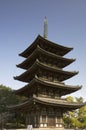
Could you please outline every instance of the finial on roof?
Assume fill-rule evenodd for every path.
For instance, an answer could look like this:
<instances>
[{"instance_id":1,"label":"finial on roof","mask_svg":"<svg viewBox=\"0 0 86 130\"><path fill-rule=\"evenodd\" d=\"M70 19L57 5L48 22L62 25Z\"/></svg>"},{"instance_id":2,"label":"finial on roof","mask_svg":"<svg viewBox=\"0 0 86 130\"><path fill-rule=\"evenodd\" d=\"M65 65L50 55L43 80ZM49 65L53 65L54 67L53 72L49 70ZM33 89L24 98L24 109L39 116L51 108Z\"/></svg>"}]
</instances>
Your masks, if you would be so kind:
<instances>
[{"instance_id":1,"label":"finial on roof","mask_svg":"<svg viewBox=\"0 0 86 130\"><path fill-rule=\"evenodd\" d=\"M44 22L44 38L47 39L48 32L47 31L47 19L45 15Z\"/></svg>"}]
</instances>

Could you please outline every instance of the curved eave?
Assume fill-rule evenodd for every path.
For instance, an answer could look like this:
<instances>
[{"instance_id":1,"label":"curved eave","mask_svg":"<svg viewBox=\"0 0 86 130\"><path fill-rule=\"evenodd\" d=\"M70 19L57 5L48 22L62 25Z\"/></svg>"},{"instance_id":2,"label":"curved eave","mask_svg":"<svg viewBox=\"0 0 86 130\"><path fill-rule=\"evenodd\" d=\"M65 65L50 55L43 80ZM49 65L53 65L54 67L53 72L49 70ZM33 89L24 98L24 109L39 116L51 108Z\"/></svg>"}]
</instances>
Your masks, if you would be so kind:
<instances>
[{"instance_id":1,"label":"curved eave","mask_svg":"<svg viewBox=\"0 0 86 130\"><path fill-rule=\"evenodd\" d=\"M75 86L67 85L63 83L57 82L52 82L44 80L41 79L36 77L35 81L36 79L36 83L37 82L43 85L50 87L54 87L60 90L61 90L61 96L72 93L82 88L82 86Z\"/></svg>"},{"instance_id":2,"label":"curved eave","mask_svg":"<svg viewBox=\"0 0 86 130\"><path fill-rule=\"evenodd\" d=\"M66 47L55 43L46 39L39 35L38 35L34 42L25 50L21 53L19 55L24 57L27 58L29 54L33 51L34 51L35 47L36 49L37 44L39 44L39 41L44 44L48 44L50 46L55 48L60 49L62 54L61 55L64 55L73 49L73 48ZM62 52L63 52L64 53L62 53Z\"/></svg>"},{"instance_id":3,"label":"curved eave","mask_svg":"<svg viewBox=\"0 0 86 130\"><path fill-rule=\"evenodd\" d=\"M34 57L35 60L38 52L38 48L36 48L30 56L21 63L17 65L16 66L20 68L27 69L27 64L31 63L31 62Z\"/></svg>"},{"instance_id":4,"label":"curved eave","mask_svg":"<svg viewBox=\"0 0 86 130\"><path fill-rule=\"evenodd\" d=\"M50 72L50 71L55 74L56 73L60 78L59 82L60 81L63 81L76 75L77 74L79 73L75 71L65 71L61 69L53 67L50 66L42 63L38 61L37 65L38 63L38 65L41 69L45 69L45 70Z\"/></svg>"},{"instance_id":5,"label":"curved eave","mask_svg":"<svg viewBox=\"0 0 86 130\"><path fill-rule=\"evenodd\" d=\"M26 82L30 81L29 78L33 75L35 75L38 68L42 69L46 71L50 71L48 72L52 71L50 72L57 74L59 78L59 81L63 81L76 75L77 74L79 73L75 71L68 72L70 71L64 71L64 70L49 66L40 62L37 60L36 61L29 69L19 76L14 77L14 79L15 79ZM29 80L26 79L27 77L28 79Z\"/></svg>"},{"instance_id":6,"label":"curved eave","mask_svg":"<svg viewBox=\"0 0 86 130\"><path fill-rule=\"evenodd\" d=\"M28 58L23 61L22 63L17 65L17 67L23 68L24 69L28 69L29 66L31 66L31 63L33 64L32 60L33 61L34 59L34 63L37 57L38 59L38 55L41 54L45 57L52 58L53 58L53 60L59 61L57 62L62 64L58 64L59 66L57 67L62 68L70 64L75 61L75 59L71 59L65 58L61 56L59 56L55 54L48 52L38 46L37 47L32 53L29 57L28 55ZM30 65L29 65L29 64L30 64Z\"/></svg>"},{"instance_id":7,"label":"curved eave","mask_svg":"<svg viewBox=\"0 0 86 130\"><path fill-rule=\"evenodd\" d=\"M38 36L39 38L39 34L32 44L21 53L18 55L26 58L27 58L29 54L33 51L34 51L34 50L36 47L36 45L39 39Z\"/></svg>"},{"instance_id":8,"label":"curved eave","mask_svg":"<svg viewBox=\"0 0 86 130\"><path fill-rule=\"evenodd\" d=\"M36 71L38 67L37 64L37 60L29 69L22 74L13 78L16 80L19 80L24 82L28 82L28 80L31 81L29 79L32 75L32 73L35 77L35 71ZM27 81L27 77L30 77L28 79ZM28 75L29 76L27 76L27 75Z\"/></svg>"},{"instance_id":9,"label":"curved eave","mask_svg":"<svg viewBox=\"0 0 86 130\"><path fill-rule=\"evenodd\" d=\"M29 93L30 88L34 85L35 85L36 81L35 77L34 79L30 81L30 83L21 88L17 90L14 90L13 93L15 93L17 95L28 96L24 94L27 92Z\"/></svg>"},{"instance_id":10,"label":"curved eave","mask_svg":"<svg viewBox=\"0 0 86 130\"><path fill-rule=\"evenodd\" d=\"M73 110L81 107L85 105L86 103L79 103L81 104L77 103L73 103L75 102L71 103L66 101L67 100L57 99L59 100L56 99L48 98L34 97L30 99L23 103L13 106L7 107L12 110L13 109L19 110L17 109L21 110L22 108L22 110L28 108L32 105L32 106L37 103L40 104L44 104L42 105L57 107L64 108L66 110Z\"/></svg>"},{"instance_id":11,"label":"curved eave","mask_svg":"<svg viewBox=\"0 0 86 130\"><path fill-rule=\"evenodd\" d=\"M35 100L39 103L47 105L57 106L61 108L65 108L74 110L75 109L79 108L85 105L86 103L74 103L76 102L71 103L66 101L67 100L57 99L47 98L35 97Z\"/></svg>"},{"instance_id":12,"label":"curved eave","mask_svg":"<svg viewBox=\"0 0 86 130\"><path fill-rule=\"evenodd\" d=\"M77 86L65 85L64 83L56 82L51 82L43 80L37 77L35 77L30 83L23 87L19 89L14 91L14 93L18 95L27 96L26 92L27 93L28 92L29 93L32 87L33 90L35 85L36 87L36 84L39 84L41 87L42 85L48 87L53 87L58 89L61 90L61 96L71 93L72 93L80 89L81 89L82 86Z\"/></svg>"}]
</instances>

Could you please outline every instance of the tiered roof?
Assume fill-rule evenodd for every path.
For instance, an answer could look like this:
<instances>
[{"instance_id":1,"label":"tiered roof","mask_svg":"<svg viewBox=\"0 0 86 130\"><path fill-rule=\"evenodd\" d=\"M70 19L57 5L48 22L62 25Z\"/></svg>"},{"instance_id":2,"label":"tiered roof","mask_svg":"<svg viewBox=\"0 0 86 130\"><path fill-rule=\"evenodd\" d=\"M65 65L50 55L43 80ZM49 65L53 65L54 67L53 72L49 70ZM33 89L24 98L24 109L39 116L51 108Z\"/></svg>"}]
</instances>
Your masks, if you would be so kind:
<instances>
[{"instance_id":1,"label":"tiered roof","mask_svg":"<svg viewBox=\"0 0 86 130\"><path fill-rule=\"evenodd\" d=\"M19 67L25 69L25 72L22 74L18 76L14 77L17 81L18 80L29 83L27 85L15 91L15 94L22 95L28 97L28 96L30 93L34 93L35 89L37 89L38 86L50 88L57 88L61 96L68 94L69 94L78 90L81 89L81 86L73 86L67 85L62 81L69 79L79 73L75 71L65 71L64 68L65 67L75 61L75 59L70 59L63 57L66 54L72 50L74 48L69 48L52 42L48 40L43 38L42 36L38 35L38 36L34 42L24 51L20 54L19 55L26 58L23 62L17 65L17 67ZM58 106L62 108L63 107L68 110L75 109L81 107L83 104L68 103L67 101L61 99L57 99L38 97L34 97L34 96L24 103L20 105L15 106L14 109L17 108L24 107L34 103L35 102L42 104L49 105ZM49 78L50 75L50 80Z\"/></svg>"}]
</instances>

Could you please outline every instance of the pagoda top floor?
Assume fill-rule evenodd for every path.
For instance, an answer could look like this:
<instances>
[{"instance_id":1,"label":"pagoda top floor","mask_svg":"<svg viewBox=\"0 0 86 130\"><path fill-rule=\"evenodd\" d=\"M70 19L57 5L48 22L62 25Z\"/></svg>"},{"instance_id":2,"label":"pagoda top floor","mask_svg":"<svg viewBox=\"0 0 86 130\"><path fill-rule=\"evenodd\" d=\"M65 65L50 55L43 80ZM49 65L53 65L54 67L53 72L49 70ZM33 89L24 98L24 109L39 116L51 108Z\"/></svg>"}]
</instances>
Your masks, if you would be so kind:
<instances>
[{"instance_id":1,"label":"pagoda top floor","mask_svg":"<svg viewBox=\"0 0 86 130\"><path fill-rule=\"evenodd\" d=\"M57 44L42 37L43 36L38 35L34 42L26 49L21 53L19 55L26 58L36 49L37 45L40 45L38 46L45 50L52 53L57 54L55 55L63 56L72 50L74 48L67 47Z\"/></svg>"}]
</instances>

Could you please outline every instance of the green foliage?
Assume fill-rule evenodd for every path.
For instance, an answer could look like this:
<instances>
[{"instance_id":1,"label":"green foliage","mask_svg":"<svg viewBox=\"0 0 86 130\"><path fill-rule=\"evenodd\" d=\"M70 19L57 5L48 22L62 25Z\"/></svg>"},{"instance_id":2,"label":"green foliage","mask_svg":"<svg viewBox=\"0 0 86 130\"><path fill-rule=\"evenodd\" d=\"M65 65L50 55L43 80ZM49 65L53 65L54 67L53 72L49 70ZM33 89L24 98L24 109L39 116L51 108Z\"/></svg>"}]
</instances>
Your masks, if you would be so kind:
<instances>
[{"instance_id":1,"label":"green foliage","mask_svg":"<svg viewBox=\"0 0 86 130\"><path fill-rule=\"evenodd\" d=\"M69 102L74 102L74 98L71 96L69 96L65 99Z\"/></svg>"},{"instance_id":2,"label":"green foliage","mask_svg":"<svg viewBox=\"0 0 86 130\"><path fill-rule=\"evenodd\" d=\"M76 96L75 98L76 102L81 103L83 103L83 98L81 97L77 98Z\"/></svg>"},{"instance_id":3,"label":"green foliage","mask_svg":"<svg viewBox=\"0 0 86 130\"><path fill-rule=\"evenodd\" d=\"M18 97L15 95L13 93L12 89L3 85L0 85L0 113L2 113L6 111L7 110L7 106L15 104L17 104L19 101Z\"/></svg>"},{"instance_id":4,"label":"green foliage","mask_svg":"<svg viewBox=\"0 0 86 130\"><path fill-rule=\"evenodd\" d=\"M86 106L83 106L83 107L79 109L78 115L78 119L83 128L86 127Z\"/></svg>"},{"instance_id":5,"label":"green foliage","mask_svg":"<svg viewBox=\"0 0 86 130\"><path fill-rule=\"evenodd\" d=\"M64 124L67 128L75 128L76 127L81 128L85 128L86 126L86 106L81 107L80 109L76 109L76 110L70 112L69 110L68 112L64 114L63 118ZM83 98L81 97L79 98L75 97L75 98L71 96L70 96L65 99L69 102L83 103Z\"/></svg>"},{"instance_id":6,"label":"green foliage","mask_svg":"<svg viewBox=\"0 0 86 130\"><path fill-rule=\"evenodd\" d=\"M27 99L24 97L20 97L15 95L13 90L9 87L3 86L5 85L0 85L0 128L3 128L4 125L6 129L6 127L9 128L13 128L13 125L15 127L16 125L18 129L19 123L17 123L17 119L20 123L21 124L23 124L21 123L25 121L22 121L23 119L19 113L17 113L18 120L15 116L16 116L16 113L15 112L11 112L8 110L8 106L10 106L21 103L22 102Z\"/></svg>"}]
</instances>

